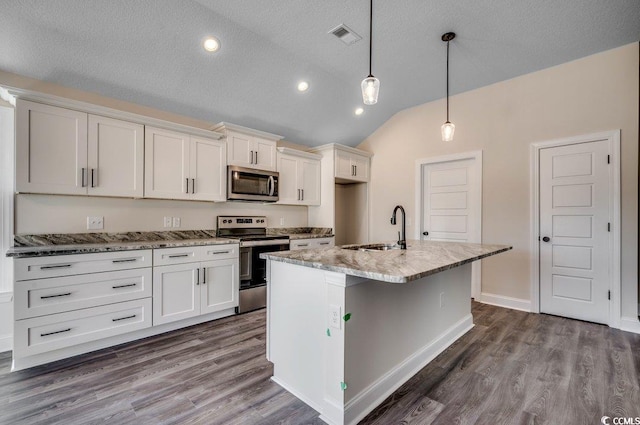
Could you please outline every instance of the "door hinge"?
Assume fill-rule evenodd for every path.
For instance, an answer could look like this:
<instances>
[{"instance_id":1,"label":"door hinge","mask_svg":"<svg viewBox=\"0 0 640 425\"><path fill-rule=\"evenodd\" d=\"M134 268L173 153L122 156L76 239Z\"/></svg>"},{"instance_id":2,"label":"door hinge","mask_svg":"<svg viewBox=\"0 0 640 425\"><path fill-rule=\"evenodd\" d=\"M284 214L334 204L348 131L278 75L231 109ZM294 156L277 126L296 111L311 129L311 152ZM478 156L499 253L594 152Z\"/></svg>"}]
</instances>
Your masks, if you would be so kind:
<instances>
[{"instance_id":1,"label":"door hinge","mask_svg":"<svg viewBox=\"0 0 640 425\"><path fill-rule=\"evenodd\" d=\"M609 222L607 226L608 232L612 231L611 230L611 223Z\"/></svg>"},{"instance_id":2,"label":"door hinge","mask_svg":"<svg viewBox=\"0 0 640 425\"><path fill-rule=\"evenodd\" d=\"M608 294L608 300L611 300L611 292L609 289Z\"/></svg>"},{"instance_id":3,"label":"door hinge","mask_svg":"<svg viewBox=\"0 0 640 425\"><path fill-rule=\"evenodd\" d=\"M610 155L607 155L607 163L610 164Z\"/></svg>"}]
</instances>

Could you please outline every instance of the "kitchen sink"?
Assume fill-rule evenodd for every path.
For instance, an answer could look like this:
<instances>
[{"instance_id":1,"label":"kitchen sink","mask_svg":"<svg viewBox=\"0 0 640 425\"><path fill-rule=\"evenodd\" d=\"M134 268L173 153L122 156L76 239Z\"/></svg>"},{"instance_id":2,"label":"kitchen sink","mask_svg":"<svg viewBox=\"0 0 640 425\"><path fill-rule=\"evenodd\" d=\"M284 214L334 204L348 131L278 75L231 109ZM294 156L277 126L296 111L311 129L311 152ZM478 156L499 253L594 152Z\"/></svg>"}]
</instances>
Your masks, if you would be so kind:
<instances>
[{"instance_id":1,"label":"kitchen sink","mask_svg":"<svg viewBox=\"0 0 640 425\"><path fill-rule=\"evenodd\" d=\"M398 250L402 248L397 244L392 244L379 243L375 244L353 245L348 246L344 246L341 248L346 249L364 251L377 251Z\"/></svg>"}]
</instances>

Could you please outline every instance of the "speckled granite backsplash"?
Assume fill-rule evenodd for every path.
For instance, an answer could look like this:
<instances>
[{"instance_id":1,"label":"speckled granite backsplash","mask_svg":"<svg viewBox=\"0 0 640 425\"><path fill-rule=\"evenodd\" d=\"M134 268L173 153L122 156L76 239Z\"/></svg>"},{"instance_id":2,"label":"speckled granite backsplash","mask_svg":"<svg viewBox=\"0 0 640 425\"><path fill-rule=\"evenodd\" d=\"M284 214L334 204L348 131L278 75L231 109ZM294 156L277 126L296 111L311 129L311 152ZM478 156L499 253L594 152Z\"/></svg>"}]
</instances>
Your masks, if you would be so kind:
<instances>
[{"instance_id":1,"label":"speckled granite backsplash","mask_svg":"<svg viewBox=\"0 0 640 425\"><path fill-rule=\"evenodd\" d=\"M280 235L301 234L332 235L332 228L306 227L292 227L288 228L267 228L267 234L272 235Z\"/></svg>"},{"instance_id":2,"label":"speckled granite backsplash","mask_svg":"<svg viewBox=\"0 0 640 425\"><path fill-rule=\"evenodd\" d=\"M186 230L182 231L131 232L119 233L89 233L67 234L49 234L27 235L18 235L14 237L14 247L23 247L55 245L92 244L107 243L130 242L139 242L173 240L206 239L215 238L216 234L216 230Z\"/></svg>"}]
</instances>

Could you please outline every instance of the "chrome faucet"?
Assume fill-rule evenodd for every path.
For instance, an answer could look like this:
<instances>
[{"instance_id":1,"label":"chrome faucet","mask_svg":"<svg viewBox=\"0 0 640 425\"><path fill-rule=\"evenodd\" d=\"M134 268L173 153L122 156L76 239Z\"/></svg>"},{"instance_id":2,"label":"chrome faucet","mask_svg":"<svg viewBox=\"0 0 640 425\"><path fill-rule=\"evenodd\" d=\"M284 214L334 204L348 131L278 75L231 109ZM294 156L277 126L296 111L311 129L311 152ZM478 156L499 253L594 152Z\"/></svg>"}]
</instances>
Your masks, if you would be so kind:
<instances>
[{"instance_id":1,"label":"chrome faucet","mask_svg":"<svg viewBox=\"0 0 640 425\"><path fill-rule=\"evenodd\" d=\"M398 209L401 211L402 216L402 222L401 231L398 232L399 239L397 243L400 247L400 249L406 250L407 246L406 241L406 216L404 208L400 205L398 205L394 208L392 216L390 221L392 225L396 225L396 213Z\"/></svg>"}]
</instances>

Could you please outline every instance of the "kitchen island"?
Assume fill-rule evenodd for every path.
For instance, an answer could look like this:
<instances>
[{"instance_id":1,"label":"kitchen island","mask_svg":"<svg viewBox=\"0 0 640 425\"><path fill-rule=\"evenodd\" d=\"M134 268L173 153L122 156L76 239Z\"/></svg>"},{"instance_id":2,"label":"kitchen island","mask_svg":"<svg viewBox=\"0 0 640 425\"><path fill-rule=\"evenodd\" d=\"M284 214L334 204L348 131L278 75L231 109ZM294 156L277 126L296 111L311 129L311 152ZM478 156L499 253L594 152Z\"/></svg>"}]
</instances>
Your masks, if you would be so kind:
<instances>
[{"instance_id":1,"label":"kitchen island","mask_svg":"<svg viewBox=\"0 0 640 425\"><path fill-rule=\"evenodd\" d=\"M441 352L473 327L470 305L471 281L471 262L509 250L510 246L424 241L408 241L408 250L375 250L385 246L372 246L364 250L356 246L326 249L278 252L262 255L268 260L267 357L274 365L273 380L319 412L326 423L339 425L355 424Z\"/></svg>"}]
</instances>

